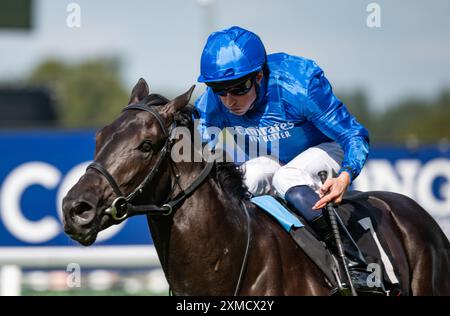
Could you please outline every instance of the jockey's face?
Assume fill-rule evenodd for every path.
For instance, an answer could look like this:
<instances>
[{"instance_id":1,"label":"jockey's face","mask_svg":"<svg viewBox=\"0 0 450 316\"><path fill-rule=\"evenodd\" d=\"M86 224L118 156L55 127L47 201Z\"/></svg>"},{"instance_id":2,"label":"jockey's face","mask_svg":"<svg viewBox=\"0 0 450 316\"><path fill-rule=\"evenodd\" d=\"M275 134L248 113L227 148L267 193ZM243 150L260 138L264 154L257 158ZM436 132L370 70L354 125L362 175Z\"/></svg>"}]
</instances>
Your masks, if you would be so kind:
<instances>
[{"instance_id":1,"label":"jockey's face","mask_svg":"<svg viewBox=\"0 0 450 316\"><path fill-rule=\"evenodd\" d=\"M233 114L241 116L245 114L256 99L256 89L254 83L250 90L246 94L242 95L236 95L232 93L228 93L224 96L220 95L219 96L222 102ZM263 75L262 71L256 75L256 83L260 85Z\"/></svg>"}]
</instances>

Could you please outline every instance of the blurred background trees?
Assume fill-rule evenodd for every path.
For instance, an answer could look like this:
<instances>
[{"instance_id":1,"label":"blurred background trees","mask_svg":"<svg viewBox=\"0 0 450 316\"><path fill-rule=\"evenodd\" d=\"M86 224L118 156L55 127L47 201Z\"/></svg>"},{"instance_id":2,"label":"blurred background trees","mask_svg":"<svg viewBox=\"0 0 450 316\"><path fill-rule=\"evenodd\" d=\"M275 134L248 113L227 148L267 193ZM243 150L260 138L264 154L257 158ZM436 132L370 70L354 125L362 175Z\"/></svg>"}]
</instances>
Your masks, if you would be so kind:
<instances>
[{"instance_id":1,"label":"blurred background trees","mask_svg":"<svg viewBox=\"0 0 450 316\"><path fill-rule=\"evenodd\" d=\"M44 62L31 72L30 76L26 80L27 83L34 86L45 86L53 92L57 109L58 119L59 126L72 128L85 127L98 127L110 122L117 115L128 100L129 94L120 79L120 61L116 58L100 58L102 59L91 60L76 64L69 64L59 60L51 59Z\"/></svg>"},{"instance_id":2,"label":"blurred background trees","mask_svg":"<svg viewBox=\"0 0 450 316\"><path fill-rule=\"evenodd\" d=\"M51 92L54 100L57 122L47 125L68 128L97 128L111 122L118 114L127 101L132 87L125 87L121 80L121 63L119 58L110 57L90 60L77 63L70 63L56 59L48 59L35 68L24 81L25 85L31 87L41 87ZM382 112L375 111L366 92L362 88L337 94L355 117L368 128L371 136L372 143L417 145L427 143L446 142L450 141L450 89L444 90L438 95L431 99L412 97L392 105ZM166 91L155 91L164 94Z\"/></svg>"},{"instance_id":3,"label":"blurred background trees","mask_svg":"<svg viewBox=\"0 0 450 316\"><path fill-rule=\"evenodd\" d=\"M367 96L365 92L361 90L343 94L337 93L338 97L346 104L351 113L369 130L372 143L395 144L408 144L415 145L450 141L450 88L442 91L439 95L431 99L424 99L412 97L392 105L386 110L382 112L377 112L371 107Z\"/></svg>"}]
</instances>

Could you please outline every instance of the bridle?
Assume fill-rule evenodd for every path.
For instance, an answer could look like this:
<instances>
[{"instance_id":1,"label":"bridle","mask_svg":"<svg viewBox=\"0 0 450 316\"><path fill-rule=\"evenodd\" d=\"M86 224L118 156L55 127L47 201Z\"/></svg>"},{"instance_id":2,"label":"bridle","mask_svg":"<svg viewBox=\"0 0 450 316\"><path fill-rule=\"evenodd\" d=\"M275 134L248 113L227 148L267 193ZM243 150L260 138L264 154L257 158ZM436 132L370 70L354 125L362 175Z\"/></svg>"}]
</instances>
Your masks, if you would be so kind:
<instances>
[{"instance_id":1,"label":"bridle","mask_svg":"<svg viewBox=\"0 0 450 316\"><path fill-rule=\"evenodd\" d=\"M211 172L215 163L215 159L208 159L204 167L198 177L185 190L181 189L177 196L160 206L152 204L146 205L133 205L133 200L142 195L146 188L152 181L157 174L162 163L169 153L169 163L173 163L170 157L170 153L174 140L174 131L176 127L176 122L174 121L170 131L167 130L164 119L152 105L156 105L153 103L148 103L144 104L134 104L126 106L122 112L129 110L136 110L145 111L153 115L159 123L166 139L155 164L143 181L126 198L113 176L98 162L94 162L89 165L86 170L93 169L103 175L110 185L117 197L109 208L105 210L105 214L107 214L118 223L132 216L144 214L151 215L161 215L166 216L172 214L182 203L186 199L202 184ZM242 201L243 208L247 219L247 241L244 255L234 294L234 296L237 296L241 288L245 270L247 265L250 245L251 235L250 217L245 202ZM181 188L178 182L179 174L175 174L175 178L179 187Z\"/></svg>"},{"instance_id":2,"label":"bridle","mask_svg":"<svg viewBox=\"0 0 450 316\"><path fill-rule=\"evenodd\" d=\"M197 178L187 189L183 190L174 198L160 206L154 204L142 205L134 205L133 201L141 195L157 174L161 165L169 154L169 161L171 164L170 153L174 140L174 131L176 127L176 123L174 122L170 131L166 127L165 120L158 112L151 102L146 104L134 104L126 106L122 112L129 110L134 110L145 111L153 115L158 122L166 138L165 142L153 167L144 179L126 198L112 175L99 162L94 162L89 165L86 170L93 169L100 173L106 179L116 195L117 196L109 208L105 209L105 214L109 214L114 221L120 222L132 216L144 214L153 215L169 215L188 197L200 186L210 173L214 165L214 161L207 161L205 166ZM175 175L176 182L178 182L179 175Z\"/></svg>"}]
</instances>

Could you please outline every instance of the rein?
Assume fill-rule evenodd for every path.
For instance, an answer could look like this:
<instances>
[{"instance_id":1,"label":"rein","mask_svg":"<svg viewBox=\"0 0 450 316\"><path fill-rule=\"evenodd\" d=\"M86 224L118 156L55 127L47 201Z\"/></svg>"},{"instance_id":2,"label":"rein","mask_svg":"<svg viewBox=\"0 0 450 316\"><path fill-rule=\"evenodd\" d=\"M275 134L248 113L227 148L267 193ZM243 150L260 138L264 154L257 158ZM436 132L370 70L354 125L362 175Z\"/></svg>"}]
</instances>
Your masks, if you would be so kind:
<instances>
[{"instance_id":1,"label":"rein","mask_svg":"<svg viewBox=\"0 0 450 316\"><path fill-rule=\"evenodd\" d=\"M113 176L98 162L94 162L89 165L86 170L93 169L103 175L110 185L117 197L112 203L111 207L105 210L105 213L111 216L115 221L120 222L132 216L145 214L154 215L169 215L187 198L200 186L210 173L214 165L214 161L208 161L198 177L187 189L183 190L174 198L161 206L153 204L141 205L135 205L131 202L142 194L145 189L152 181L157 174L162 163L170 152L173 142L173 138L172 133L175 127L175 122L170 131L168 131L165 125L164 120L158 112L152 106L140 104L133 104L124 108L123 112L129 110L138 110L145 111L152 114L157 120L165 136L167 137L165 143L153 168L136 189L127 196L123 194Z\"/></svg>"},{"instance_id":2,"label":"rein","mask_svg":"<svg viewBox=\"0 0 450 316\"><path fill-rule=\"evenodd\" d=\"M129 110L138 110L145 111L153 115L157 120L166 138L165 143L153 168L136 189L127 196L124 195L113 176L100 163L96 162L89 164L85 171L92 169L104 176L117 196L105 213L112 217L116 222L121 222L130 217L137 215L160 215L167 216L173 213L205 180L211 172L216 160L208 160L198 177L184 190L182 189L180 193L175 197L161 206L153 204L139 205L135 205L132 203L134 199L142 195L145 189L158 173L160 167L164 160L170 152L174 141L173 132L176 126L175 121L170 131L167 130L164 118L151 106L156 104L148 103L146 104L135 104L125 107L122 112ZM247 222L247 238L246 247L236 287L233 296L237 296L241 288L244 275L244 271L247 265L251 236L250 217L246 205L242 202ZM177 184L181 188L178 182L179 176L177 173L175 177ZM169 155L169 164L173 163Z\"/></svg>"}]
</instances>

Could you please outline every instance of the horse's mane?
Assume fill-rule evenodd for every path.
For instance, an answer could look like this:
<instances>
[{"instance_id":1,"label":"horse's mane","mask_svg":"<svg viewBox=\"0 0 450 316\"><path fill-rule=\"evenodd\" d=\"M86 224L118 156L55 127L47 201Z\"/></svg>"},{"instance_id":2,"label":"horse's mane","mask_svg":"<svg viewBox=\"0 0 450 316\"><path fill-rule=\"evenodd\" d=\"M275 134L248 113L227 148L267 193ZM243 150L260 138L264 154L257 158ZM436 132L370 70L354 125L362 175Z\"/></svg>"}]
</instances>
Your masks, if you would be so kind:
<instances>
[{"instance_id":1,"label":"horse's mane","mask_svg":"<svg viewBox=\"0 0 450 316\"><path fill-rule=\"evenodd\" d=\"M248 189L244 182L244 175L241 168L232 162L220 162L215 164L215 169L213 173L213 177L218 183L221 187L229 199L234 202L237 202L244 198L248 195Z\"/></svg>"},{"instance_id":2,"label":"horse's mane","mask_svg":"<svg viewBox=\"0 0 450 316\"><path fill-rule=\"evenodd\" d=\"M216 181L222 189L228 198L234 202L236 202L245 197L248 193L248 189L244 182L244 175L240 167L232 162L216 162L215 167L211 175ZM189 104L180 110L174 118L178 126L185 126L190 130L191 134L196 133L193 119L199 117L197 110L193 105ZM166 104L170 101L163 96L158 94L149 94L144 100L144 104L151 106L161 106Z\"/></svg>"}]
</instances>

